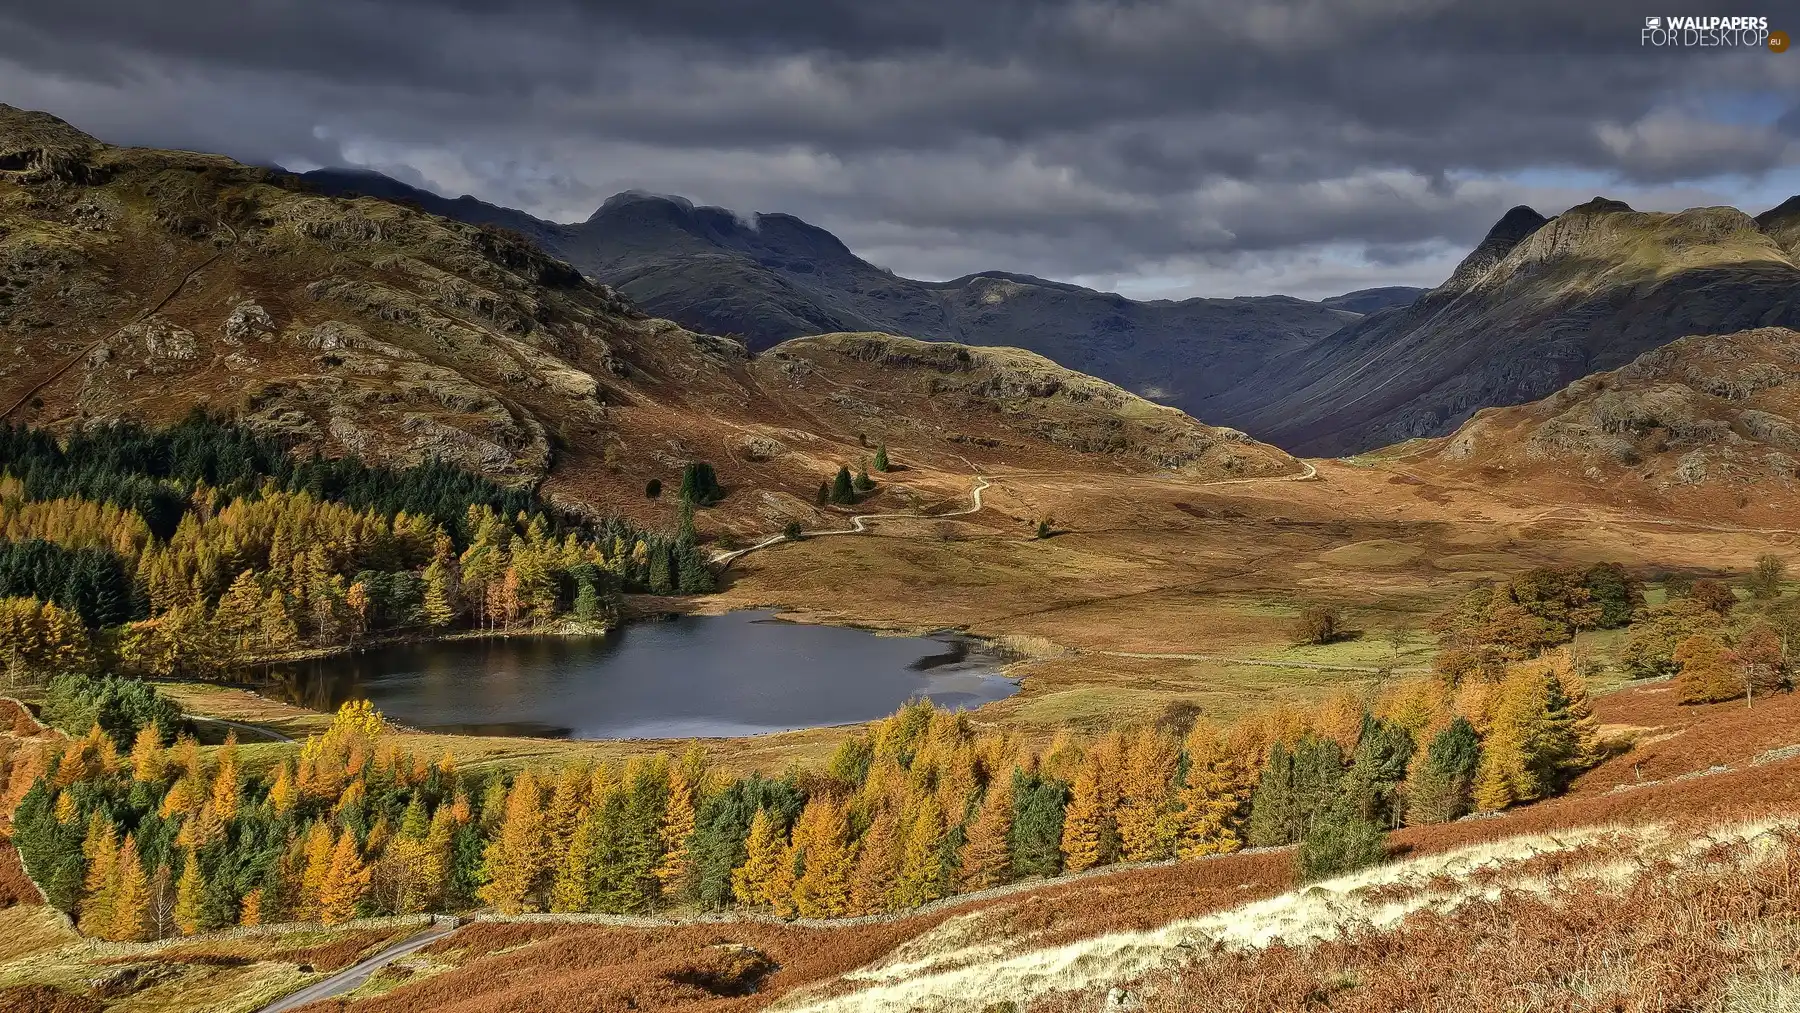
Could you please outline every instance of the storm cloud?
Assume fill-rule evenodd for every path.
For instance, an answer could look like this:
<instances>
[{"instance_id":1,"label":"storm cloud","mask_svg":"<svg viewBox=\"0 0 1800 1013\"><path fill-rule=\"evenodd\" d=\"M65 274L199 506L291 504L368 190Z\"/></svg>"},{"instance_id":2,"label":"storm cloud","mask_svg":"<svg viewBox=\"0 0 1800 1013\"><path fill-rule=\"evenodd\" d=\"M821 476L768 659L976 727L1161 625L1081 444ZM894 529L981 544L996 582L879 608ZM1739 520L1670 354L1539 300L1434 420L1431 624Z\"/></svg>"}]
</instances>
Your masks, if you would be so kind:
<instances>
[{"instance_id":1,"label":"storm cloud","mask_svg":"<svg viewBox=\"0 0 1800 1013\"><path fill-rule=\"evenodd\" d=\"M558 220L584 219L610 193L636 187L745 211L790 212L835 231L859 254L908 275L939 279L981 269L1013 270L1156 296L1281 292L1314 297L1368 284L1433 284L1508 206L1526 202L1549 214L1602 192L1649 209L1732 202L1754 212L1800 186L1800 56L1759 49L1644 49L1640 2L1538 0L1507 4L1434 0L1175 0L1168 2L970 0L837 0L508 3L503 0L171 0L0 0L0 100L56 113L107 141L198 148L291 167L364 165L452 196L465 193Z\"/></svg>"}]
</instances>

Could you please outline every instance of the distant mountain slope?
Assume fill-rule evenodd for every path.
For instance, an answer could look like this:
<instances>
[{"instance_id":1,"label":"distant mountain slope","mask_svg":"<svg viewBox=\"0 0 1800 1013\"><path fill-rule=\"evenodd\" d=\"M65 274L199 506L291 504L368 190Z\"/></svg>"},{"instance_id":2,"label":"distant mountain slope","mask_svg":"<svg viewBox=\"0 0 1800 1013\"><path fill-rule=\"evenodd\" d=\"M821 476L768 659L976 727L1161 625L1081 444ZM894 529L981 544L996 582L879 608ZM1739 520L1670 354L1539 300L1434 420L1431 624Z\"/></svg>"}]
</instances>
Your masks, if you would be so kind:
<instances>
[{"instance_id":1,"label":"distant mountain slope","mask_svg":"<svg viewBox=\"0 0 1800 1013\"><path fill-rule=\"evenodd\" d=\"M1794 258L1800 239L1800 202L1791 201L1755 220L1732 208L1693 209L1676 214L1635 212L1620 202L1597 198L1550 220L1523 206L1509 211L1445 283L1404 308L1370 315L1321 341L1277 357L1247 381L1205 401L1198 411L1295 451L1316 454L1350 453L1413 437L1447 434L1481 407L1532 401L1590 373L1624 365L1643 353L1684 335L1729 333L1757 327L1800 326L1800 269Z\"/></svg>"},{"instance_id":2,"label":"distant mountain slope","mask_svg":"<svg viewBox=\"0 0 1800 1013\"><path fill-rule=\"evenodd\" d=\"M818 481L885 441L907 471L882 483L867 508L878 511L967 494L968 471L994 465L1078 471L1173 471L1206 479L1299 472L1288 455L1023 352L862 335L815 339L755 357L736 341L692 332L644 314L618 295L511 233L443 218L382 199L324 197L284 174L213 155L108 146L53 117L0 105L0 409L6 421L60 430L125 417L164 424L202 405L300 447L402 463L438 458L507 483L541 485L561 502L671 525L674 497L647 498L648 480L673 481L687 461L709 460L732 494L705 515L708 528L761 534L795 519L813 528L827 519L813 502Z\"/></svg>"},{"instance_id":3,"label":"distant mountain slope","mask_svg":"<svg viewBox=\"0 0 1800 1013\"><path fill-rule=\"evenodd\" d=\"M1282 297L1142 301L1022 275L988 271L945 282L923 282L897 276L857 257L831 233L786 214L744 215L675 198L627 191L608 200L585 222L565 227L533 219L515 224L517 213L465 198L452 201L369 173L321 170L302 177L322 191L411 200L430 211L467 221L508 225L630 298L647 311L698 331L740 337L755 351L796 336L839 331L882 331L927 339L1024 348L1183 409L1235 384L1270 357L1299 349L1412 291L1387 289L1350 293L1329 304Z\"/></svg>"}]
</instances>

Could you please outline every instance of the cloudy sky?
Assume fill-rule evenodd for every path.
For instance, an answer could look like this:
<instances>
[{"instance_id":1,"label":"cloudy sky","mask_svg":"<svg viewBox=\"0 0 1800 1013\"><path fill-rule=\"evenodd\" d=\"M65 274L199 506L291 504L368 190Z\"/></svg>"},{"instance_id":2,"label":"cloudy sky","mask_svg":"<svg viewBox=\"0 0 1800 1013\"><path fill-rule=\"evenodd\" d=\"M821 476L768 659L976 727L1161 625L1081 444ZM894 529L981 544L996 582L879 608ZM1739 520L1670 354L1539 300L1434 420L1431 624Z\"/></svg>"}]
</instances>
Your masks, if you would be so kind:
<instances>
[{"instance_id":1,"label":"cloudy sky","mask_svg":"<svg viewBox=\"0 0 1800 1013\"><path fill-rule=\"evenodd\" d=\"M1549 214L1603 192L1646 209L1729 203L1757 212L1800 190L1800 52L1641 47L1643 17L1675 8L1609 0L768 0L644 0L640 3L473 0L0 0L0 101L53 112L108 141L211 150L292 167L364 165L451 196L465 193L557 220L582 220L610 193L636 187L747 211L789 211L832 230L866 258L910 276L942 279L985 268L1026 272L1146 297L1283 293L1314 297L1375 284L1435 284L1508 206L1526 202ZM1677 14L1776 14L1792 2L1749 10L1678 7Z\"/></svg>"}]
</instances>

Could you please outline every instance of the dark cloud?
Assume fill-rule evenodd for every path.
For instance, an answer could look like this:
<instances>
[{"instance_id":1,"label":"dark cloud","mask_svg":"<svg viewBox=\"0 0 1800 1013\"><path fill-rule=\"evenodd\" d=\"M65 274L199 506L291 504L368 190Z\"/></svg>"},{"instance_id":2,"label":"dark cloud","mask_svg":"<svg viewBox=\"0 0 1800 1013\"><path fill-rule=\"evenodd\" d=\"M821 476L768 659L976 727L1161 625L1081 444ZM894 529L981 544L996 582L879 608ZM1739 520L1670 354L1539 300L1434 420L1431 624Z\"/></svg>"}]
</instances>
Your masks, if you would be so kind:
<instances>
[{"instance_id":1,"label":"dark cloud","mask_svg":"<svg viewBox=\"0 0 1800 1013\"><path fill-rule=\"evenodd\" d=\"M1172 0L1163 3L1110 0L840 0L505 3L482 0L176 0L0 0L0 96L58 113L110 141L217 149L244 159L300 164L357 164L562 219L582 218L610 192L635 186L746 210L791 211L840 233L853 248L904 272L942 277L990 267L1107 281L1138 290L1323 292L1343 280L1431 282L1509 205L1528 201L1551 213L1605 189L1641 206L1730 202L1788 180L1800 155L1791 96L1800 93L1800 57L1759 51L1647 50L1639 45L1642 5L1614 0Z\"/></svg>"}]
</instances>

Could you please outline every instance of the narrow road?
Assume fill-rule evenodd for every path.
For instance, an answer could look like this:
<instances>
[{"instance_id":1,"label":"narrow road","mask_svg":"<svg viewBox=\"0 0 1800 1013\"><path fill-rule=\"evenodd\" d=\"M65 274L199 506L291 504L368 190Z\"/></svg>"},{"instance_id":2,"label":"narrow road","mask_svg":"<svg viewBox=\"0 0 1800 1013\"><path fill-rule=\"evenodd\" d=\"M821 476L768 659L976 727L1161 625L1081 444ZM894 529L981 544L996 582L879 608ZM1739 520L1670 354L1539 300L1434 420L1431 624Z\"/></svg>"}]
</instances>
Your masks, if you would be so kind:
<instances>
[{"instance_id":1,"label":"narrow road","mask_svg":"<svg viewBox=\"0 0 1800 1013\"><path fill-rule=\"evenodd\" d=\"M434 923L424 930L330 977L315 983L261 1008L257 1013L281 1013L349 992L365 983L374 973L393 961L417 951L456 931L458 926L453 922Z\"/></svg>"},{"instance_id":2,"label":"narrow road","mask_svg":"<svg viewBox=\"0 0 1800 1013\"><path fill-rule=\"evenodd\" d=\"M184 713L180 716L187 720L221 725L260 736L259 741L271 741L279 743L294 744L296 740L270 728L209 716Z\"/></svg>"}]
</instances>

